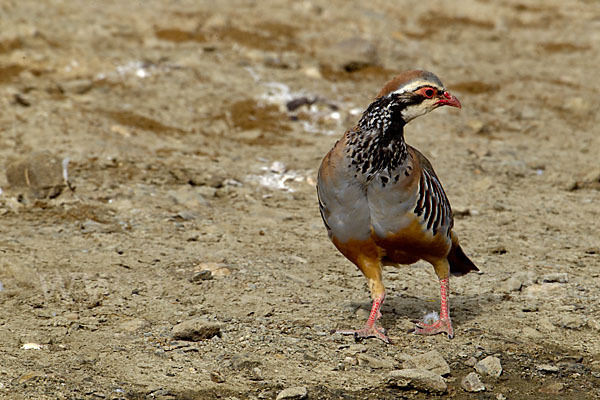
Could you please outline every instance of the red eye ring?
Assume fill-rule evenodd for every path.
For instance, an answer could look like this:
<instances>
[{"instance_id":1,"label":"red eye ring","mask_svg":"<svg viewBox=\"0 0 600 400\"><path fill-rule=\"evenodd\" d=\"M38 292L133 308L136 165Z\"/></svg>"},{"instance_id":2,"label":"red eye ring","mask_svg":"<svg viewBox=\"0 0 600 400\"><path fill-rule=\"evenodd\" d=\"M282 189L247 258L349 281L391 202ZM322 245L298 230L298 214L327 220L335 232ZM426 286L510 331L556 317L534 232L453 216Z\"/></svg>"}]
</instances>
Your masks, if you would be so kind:
<instances>
[{"instance_id":1,"label":"red eye ring","mask_svg":"<svg viewBox=\"0 0 600 400\"><path fill-rule=\"evenodd\" d=\"M432 98L436 96L438 92L436 88L427 86L423 87L422 87L415 92L427 98Z\"/></svg>"}]
</instances>

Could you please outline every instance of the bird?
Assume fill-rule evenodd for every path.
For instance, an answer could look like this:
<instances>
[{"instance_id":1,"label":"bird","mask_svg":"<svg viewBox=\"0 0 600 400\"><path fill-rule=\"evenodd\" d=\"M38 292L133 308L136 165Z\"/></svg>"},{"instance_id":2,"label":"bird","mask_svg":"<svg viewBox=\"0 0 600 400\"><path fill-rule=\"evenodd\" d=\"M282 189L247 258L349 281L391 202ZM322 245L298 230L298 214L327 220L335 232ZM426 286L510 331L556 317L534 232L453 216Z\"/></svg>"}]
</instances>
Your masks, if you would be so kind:
<instances>
[{"instance_id":1,"label":"bird","mask_svg":"<svg viewBox=\"0 0 600 400\"><path fill-rule=\"evenodd\" d=\"M462 108L460 101L448 91L436 75L425 70L409 70L396 76L386 84L364 112L356 125L342 136L322 160L317 176L317 193L320 212L330 239L341 254L358 267L367 280L372 299L372 307L364 328L357 330L336 330L339 334L354 335L357 340L374 337L391 344L385 329L378 324L386 293L382 278L383 266L402 266L424 260L432 265L438 278L440 287L440 314L433 323L418 322L412 332L424 335L444 333L451 339L455 335L450 316L448 297L450 275L461 276L471 271L480 271L463 250L453 229L454 222L451 206L440 181L428 159L418 150L405 142L404 128L407 123L442 106Z\"/></svg>"}]
</instances>

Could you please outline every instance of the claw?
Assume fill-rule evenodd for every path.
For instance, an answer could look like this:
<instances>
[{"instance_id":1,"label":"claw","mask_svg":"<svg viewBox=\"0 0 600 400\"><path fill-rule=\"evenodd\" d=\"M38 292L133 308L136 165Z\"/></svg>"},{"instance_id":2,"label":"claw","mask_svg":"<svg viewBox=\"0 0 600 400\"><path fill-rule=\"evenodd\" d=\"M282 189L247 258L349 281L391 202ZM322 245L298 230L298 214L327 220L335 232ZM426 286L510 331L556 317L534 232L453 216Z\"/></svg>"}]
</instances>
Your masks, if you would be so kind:
<instances>
[{"instance_id":1,"label":"claw","mask_svg":"<svg viewBox=\"0 0 600 400\"><path fill-rule=\"evenodd\" d=\"M335 332L344 335L354 335L355 339L358 341L362 339L370 338L374 337L379 339L388 344L392 344L386 333L384 328L373 325L372 327L366 327L362 329L358 330L338 330Z\"/></svg>"},{"instance_id":2,"label":"claw","mask_svg":"<svg viewBox=\"0 0 600 400\"><path fill-rule=\"evenodd\" d=\"M451 340L454 336L454 331L450 319L441 319L436 322L432 324L428 324L421 322L417 323L413 332L416 334L429 335L433 335L441 333L446 333Z\"/></svg>"}]
</instances>

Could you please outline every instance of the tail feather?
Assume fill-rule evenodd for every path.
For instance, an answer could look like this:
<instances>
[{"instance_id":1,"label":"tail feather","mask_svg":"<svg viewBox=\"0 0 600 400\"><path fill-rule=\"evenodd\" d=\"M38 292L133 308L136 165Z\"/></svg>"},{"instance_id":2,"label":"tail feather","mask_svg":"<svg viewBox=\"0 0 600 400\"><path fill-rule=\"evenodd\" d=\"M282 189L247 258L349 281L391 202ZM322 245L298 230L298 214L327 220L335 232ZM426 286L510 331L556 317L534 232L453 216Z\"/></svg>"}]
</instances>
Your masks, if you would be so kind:
<instances>
[{"instance_id":1,"label":"tail feather","mask_svg":"<svg viewBox=\"0 0 600 400\"><path fill-rule=\"evenodd\" d=\"M480 271L477 267L468 257L464 252L459 243L455 235L453 235L453 245L447 257L448 261L450 265L450 273L454 276L461 276L466 274L472 271Z\"/></svg>"}]
</instances>

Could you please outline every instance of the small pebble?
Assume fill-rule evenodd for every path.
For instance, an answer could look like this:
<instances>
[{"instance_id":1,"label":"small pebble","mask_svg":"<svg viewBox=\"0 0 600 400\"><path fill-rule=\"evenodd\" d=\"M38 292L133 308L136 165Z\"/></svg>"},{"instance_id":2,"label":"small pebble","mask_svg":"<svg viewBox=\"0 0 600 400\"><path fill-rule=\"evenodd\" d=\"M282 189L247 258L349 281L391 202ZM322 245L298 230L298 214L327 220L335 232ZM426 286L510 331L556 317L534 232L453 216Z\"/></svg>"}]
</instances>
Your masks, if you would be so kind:
<instances>
[{"instance_id":1,"label":"small pebble","mask_svg":"<svg viewBox=\"0 0 600 400\"><path fill-rule=\"evenodd\" d=\"M560 283L568 283L568 274L566 273L550 273L542 276L541 281L543 283L551 283L555 282Z\"/></svg>"},{"instance_id":2,"label":"small pebble","mask_svg":"<svg viewBox=\"0 0 600 400\"><path fill-rule=\"evenodd\" d=\"M406 368L413 368L431 371L432 372L443 376L450 374L450 368L445 360L437 350L433 350L424 354L413 357L405 362L403 366Z\"/></svg>"},{"instance_id":3,"label":"small pebble","mask_svg":"<svg viewBox=\"0 0 600 400\"><path fill-rule=\"evenodd\" d=\"M367 365L374 369L393 369L395 364L391 361L370 356L366 354L361 353L357 355L358 365Z\"/></svg>"},{"instance_id":4,"label":"small pebble","mask_svg":"<svg viewBox=\"0 0 600 400\"><path fill-rule=\"evenodd\" d=\"M483 383L482 383L478 374L474 372L470 372L469 374L464 377L461 381L461 386L465 391L470 392L478 392L485 391L485 387Z\"/></svg>"},{"instance_id":5,"label":"small pebble","mask_svg":"<svg viewBox=\"0 0 600 400\"><path fill-rule=\"evenodd\" d=\"M213 278L212 273L211 271L207 270L203 270L201 271L195 272L189 280L191 281L189 282L199 282L207 280L211 280Z\"/></svg>"},{"instance_id":6,"label":"small pebble","mask_svg":"<svg viewBox=\"0 0 600 400\"><path fill-rule=\"evenodd\" d=\"M548 364L538 364L540 365L536 365L536 369L541 372L547 372L552 373L557 372L559 371L559 367L554 365Z\"/></svg>"},{"instance_id":7,"label":"small pebble","mask_svg":"<svg viewBox=\"0 0 600 400\"><path fill-rule=\"evenodd\" d=\"M499 358L493 356L489 356L478 362L475 366L477 372L483 375L487 375L492 377L497 378L501 375L502 371L501 362Z\"/></svg>"},{"instance_id":8,"label":"small pebble","mask_svg":"<svg viewBox=\"0 0 600 400\"><path fill-rule=\"evenodd\" d=\"M562 315L560 319L560 326L561 326L568 329L578 329L584 326L586 322L584 318L582 316L574 314L565 314L567 315Z\"/></svg>"},{"instance_id":9,"label":"small pebble","mask_svg":"<svg viewBox=\"0 0 600 400\"><path fill-rule=\"evenodd\" d=\"M41 350L42 348L43 347L39 344L37 343L33 343L29 342L31 343L24 343L21 347L21 349L26 350Z\"/></svg>"},{"instance_id":10,"label":"small pebble","mask_svg":"<svg viewBox=\"0 0 600 400\"><path fill-rule=\"evenodd\" d=\"M386 382L388 386L397 387L404 389L414 389L421 392L444 393L447 391L447 384L441 376L430 371L415 369L392 370L386 377Z\"/></svg>"},{"instance_id":11,"label":"small pebble","mask_svg":"<svg viewBox=\"0 0 600 400\"><path fill-rule=\"evenodd\" d=\"M591 319L587 321L587 327L595 331L600 332L600 322L594 319Z\"/></svg>"},{"instance_id":12,"label":"small pebble","mask_svg":"<svg viewBox=\"0 0 600 400\"><path fill-rule=\"evenodd\" d=\"M465 365L470 367L474 367L477 362L477 359L475 357L471 357L465 361Z\"/></svg>"},{"instance_id":13,"label":"small pebble","mask_svg":"<svg viewBox=\"0 0 600 400\"><path fill-rule=\"evenodd\" d=\"M197 341L209 339L215 336L221 336L221 324L200 318L195 318L183 322L174 326L172 330L173 339L178 340Z\"/></svg>"},{"instance_id":14,"label":"small pebble","mask_svg":"<svg viewBox=\"0 0 600 400\"><path fill-rule=\"evenodd\" d=\"M65 93L79 94L83 94L90 90L93 86L93 81L86 79L77 79L74 80L63 82L58 85L61 91Z\"/></svg>"},{"instance_id":15,"label":"small pebble","mask_svg":"<svg viewBox=\"0 0 600 400\"><path fill-rule=\"evenodd\" d=\"M216 383L224 383L225 381L225 379L221 373L217 371L212 371L210 374L210 380Z\"/></svg>"},{"instance_id":16,"label":"small pebble","mask_svg":"<svg viewBox=\"0 0 600 400\"><path fill-rule=\"evenodd\" d=\"M290 400L303 399L307 398L308 392L306 387L294 387L288 388L282 391L277 395L276 400Z\"/></svg>"},{"instance_id":17,"label":"small pebble","mask_svg":"<svg viewBox=\"0 0 600 400\"><path fill-rule=\"evenodd\" d=\"M564 384L559 382L555 382L557 383L552 383L542 386L539 390L540 393L553 394L559 394L564 388Z\"/></svg>"}]
</instances>

